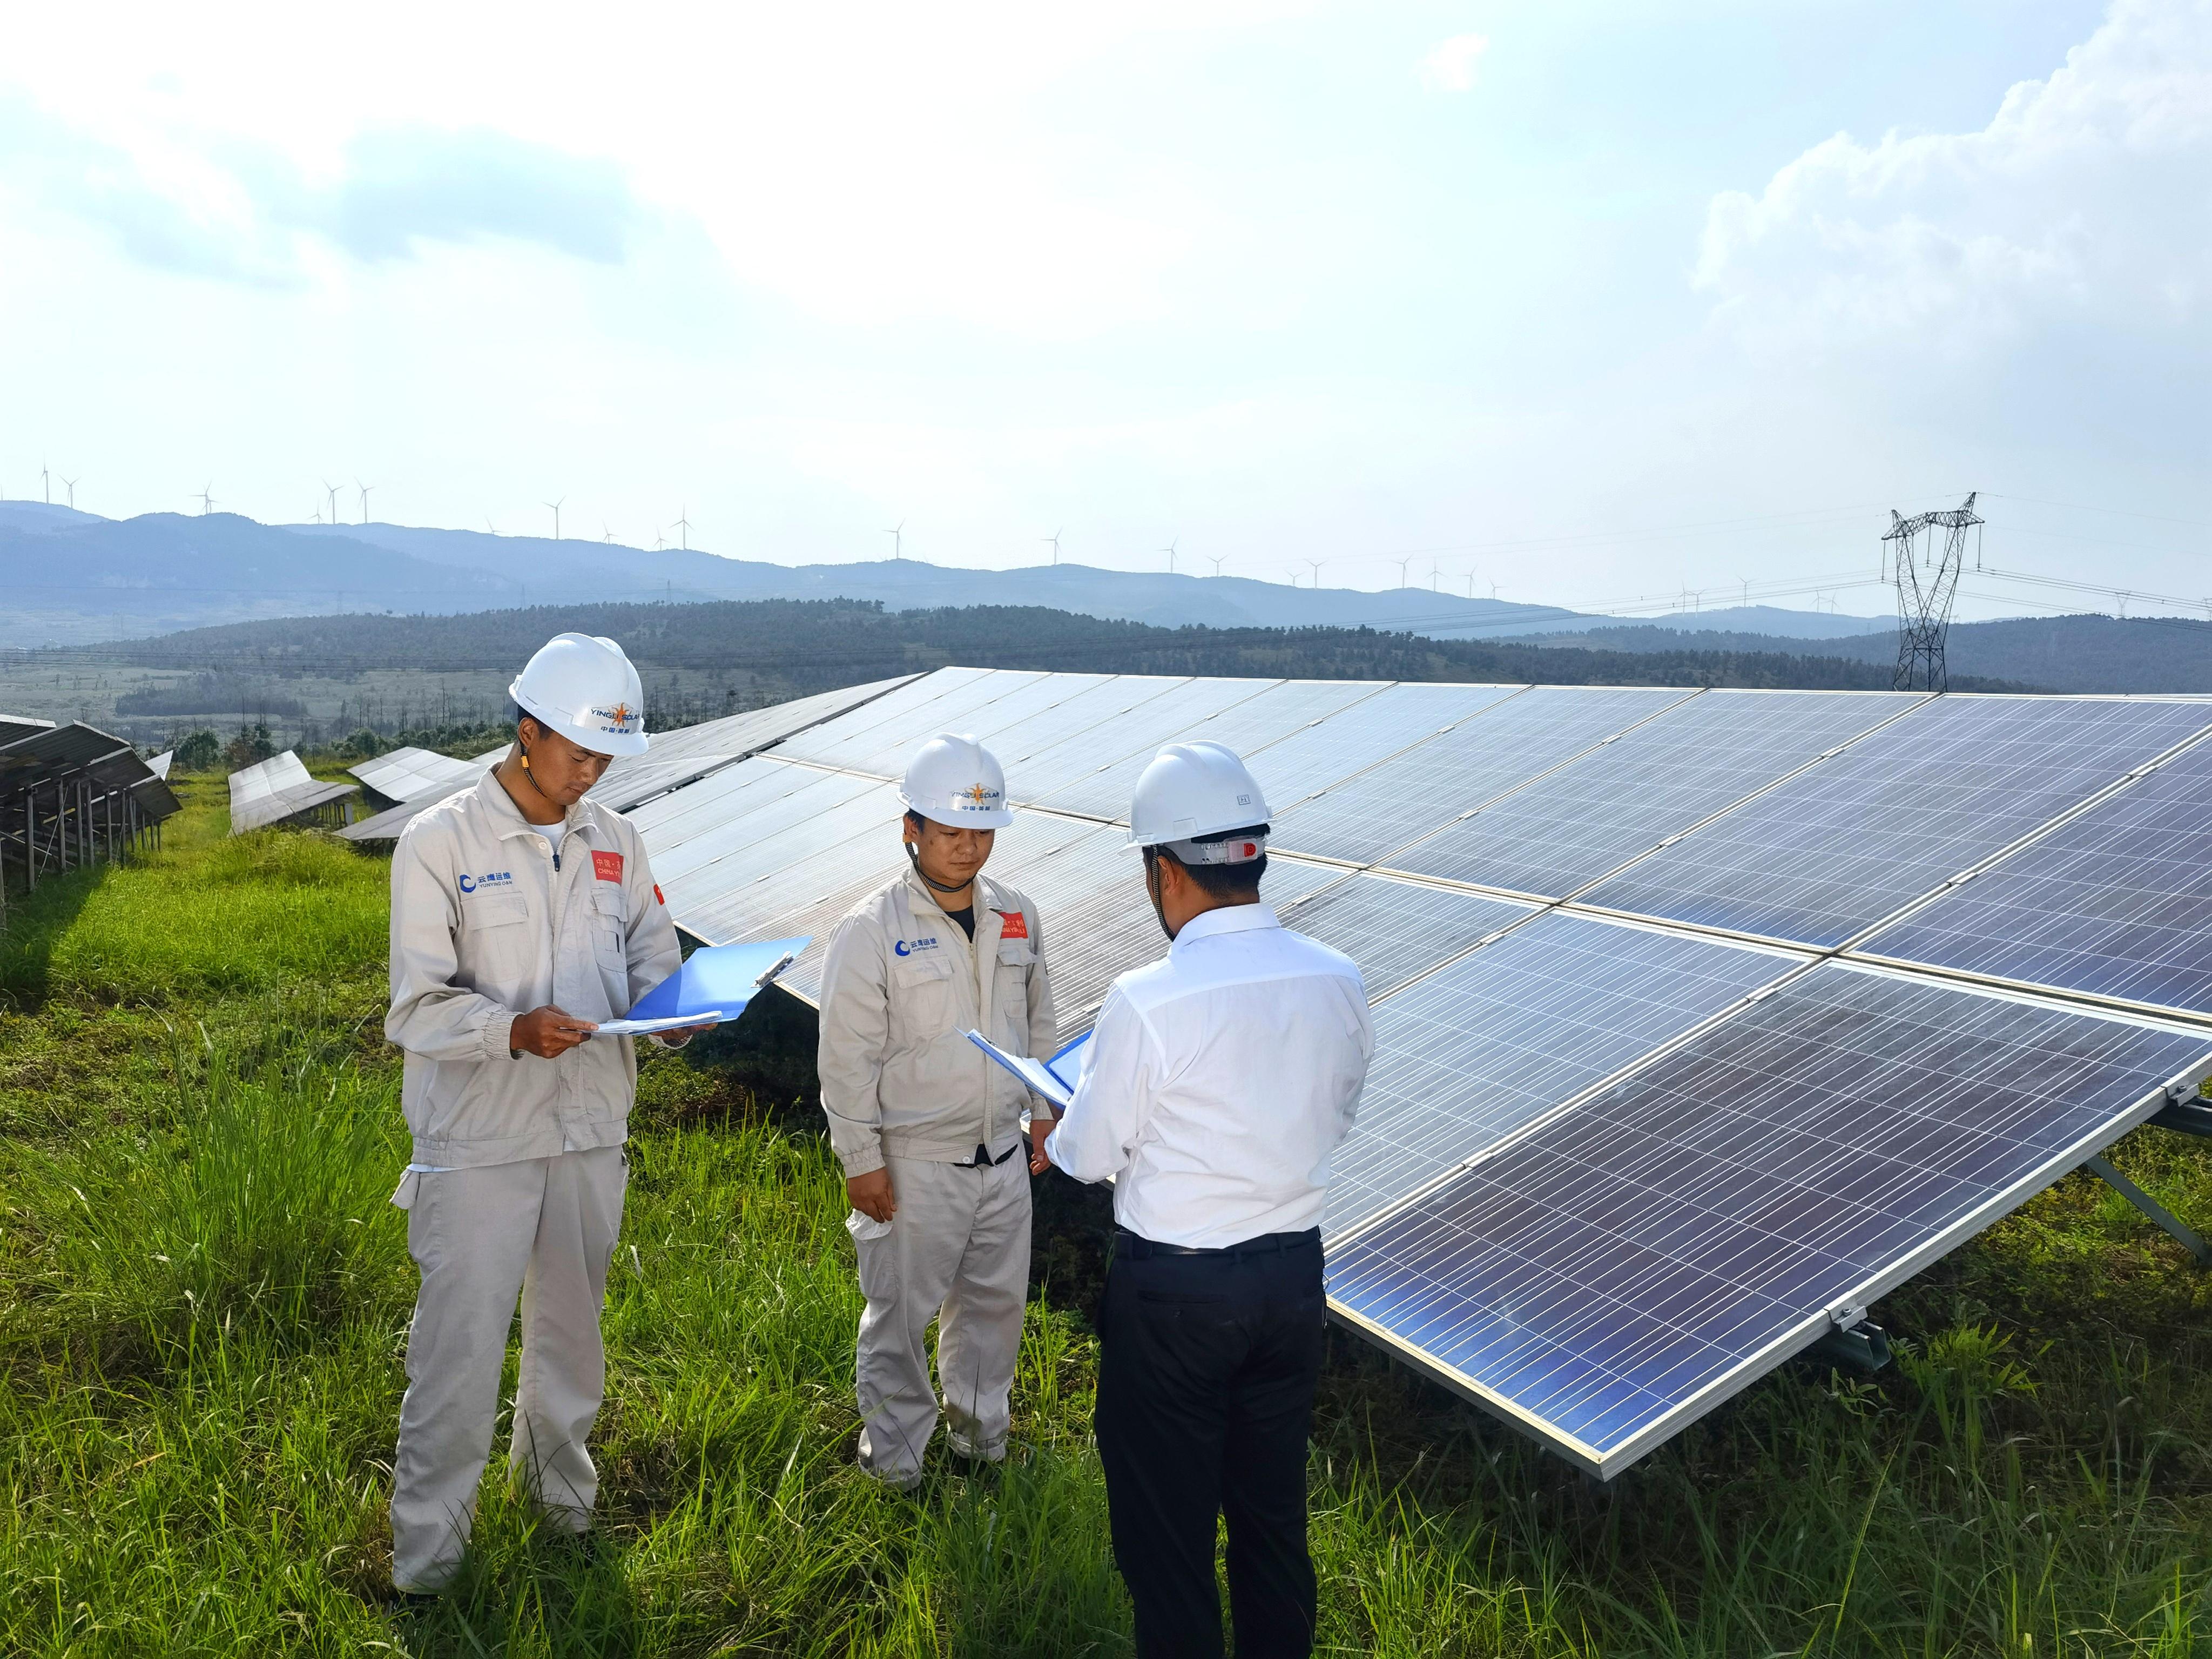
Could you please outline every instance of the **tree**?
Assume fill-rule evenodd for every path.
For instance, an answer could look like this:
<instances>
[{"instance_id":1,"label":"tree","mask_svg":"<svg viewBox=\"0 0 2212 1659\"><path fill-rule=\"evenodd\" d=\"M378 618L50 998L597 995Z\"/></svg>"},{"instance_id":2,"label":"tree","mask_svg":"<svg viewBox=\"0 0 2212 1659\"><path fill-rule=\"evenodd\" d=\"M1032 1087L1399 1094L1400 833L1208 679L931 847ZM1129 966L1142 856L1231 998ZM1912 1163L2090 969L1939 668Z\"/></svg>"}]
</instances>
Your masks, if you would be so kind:
<instances>
[{"instance_id":1,"label":"tree","mask_svg":"<svg viewBox=\"0 0 2212 1659\"><path fill-rule=\"evenodd\" d=\"M178 770L185 772L198 772L211 769L222 757L222 744L212 730L203 728L192 731L175 746L173 764Z\"/></svg>"},{"instance_id":2,"label":"tree","mask_svg":"<svg viewBox=\"0 0 2212 1659\"><path fill-rule=\"evenodd\" d=\"M267 725L257 723L250 727L243 726L223 750L223 760L231 771L240 770L272 757L277 751Z\"/></svg>"}]
</instances>

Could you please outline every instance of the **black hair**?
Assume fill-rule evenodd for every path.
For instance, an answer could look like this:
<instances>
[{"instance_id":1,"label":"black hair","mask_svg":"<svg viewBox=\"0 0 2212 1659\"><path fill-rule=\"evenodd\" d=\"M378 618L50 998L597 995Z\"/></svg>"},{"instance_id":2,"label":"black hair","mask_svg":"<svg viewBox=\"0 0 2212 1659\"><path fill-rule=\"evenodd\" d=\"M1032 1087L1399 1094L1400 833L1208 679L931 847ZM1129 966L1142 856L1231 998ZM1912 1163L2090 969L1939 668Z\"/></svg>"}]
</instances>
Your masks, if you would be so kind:
<instances>
[{"instance_id":1,"label":"black hair","mask_svg":"<svg viewBox=\"0 0 2212 1659\"><path fill-rule=\"evenodd\" d=\"M1260 885L1267 868L1267 855L1263 849L1257 860L1241 864L1186 864L1166 845L1155 845L1142 849L1148 866L1157 858L1175 861L1209 897L1218 901L1236 900L1247 902L1257 901ZM1199 845L1266 836L1270 826L1261 824L1189 839Z\"/></svg>"}]
</instances>

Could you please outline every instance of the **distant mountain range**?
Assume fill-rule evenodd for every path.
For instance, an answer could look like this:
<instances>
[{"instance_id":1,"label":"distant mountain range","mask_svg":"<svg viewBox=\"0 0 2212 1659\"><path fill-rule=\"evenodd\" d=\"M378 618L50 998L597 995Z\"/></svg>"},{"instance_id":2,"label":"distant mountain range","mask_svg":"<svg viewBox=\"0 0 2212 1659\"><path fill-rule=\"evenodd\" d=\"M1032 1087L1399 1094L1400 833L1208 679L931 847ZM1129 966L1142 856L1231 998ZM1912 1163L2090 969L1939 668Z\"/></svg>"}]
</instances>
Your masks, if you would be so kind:
<instances>
[{"instance_id":1,"label":"distant mountain range","mask_svg":"<svg viewBox=\"0 0 2212 1659\"><path fill-rule=\"evenodd\" d=\"M906 560L791 567L685 550L392 526L267 526L234 514L150 514L120 522L42 503L0 501L0 584L11 601L0 617L0 647L79 643L259 618L360 611L450 614L529 605L630 601L844 598L878 601L891 611L989 605L1042 607L1161 627L1371 627L1447 639L1480 640L1620 623L1554 607L1457 597L1417 587L1383 592L1302 588L1237 577L1122 572L1072 564L995 571L941 567ZM1696 630L1746 631L1796 641L1854 635L1881 625L1869 619L1753 606L1699 612Z\"/></svg>"}]
</instances>

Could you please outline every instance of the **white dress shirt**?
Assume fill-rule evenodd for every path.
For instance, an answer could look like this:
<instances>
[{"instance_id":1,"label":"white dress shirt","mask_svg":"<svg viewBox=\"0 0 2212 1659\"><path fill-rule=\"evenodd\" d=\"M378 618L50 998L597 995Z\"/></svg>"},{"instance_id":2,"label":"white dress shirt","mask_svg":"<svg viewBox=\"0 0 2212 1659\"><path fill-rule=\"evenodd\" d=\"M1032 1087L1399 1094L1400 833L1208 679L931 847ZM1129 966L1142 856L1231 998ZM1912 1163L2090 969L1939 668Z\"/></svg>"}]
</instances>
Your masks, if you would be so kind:
<instances>
[{"instance_id":1,"label":"white dress shirt","mask_svg":"<svg viewBox=\"0 0 2212 1659\"><path fill-rule=\"evenodd\" d=\"M1374 1043L1363 978L1349 957L1281 926L1270 908L1255 903L1207 910L1185 923L1165 957L1120 976L1103 1003L1072 1102L1046 1144L1052 1162L1081 1181L1115 1180L1115 1218L1121 1227L1158 1243L1210 1249L1317 1226L1323 1212L1333 1154L1351 1127Z\"/></svg>"}]
</instances>

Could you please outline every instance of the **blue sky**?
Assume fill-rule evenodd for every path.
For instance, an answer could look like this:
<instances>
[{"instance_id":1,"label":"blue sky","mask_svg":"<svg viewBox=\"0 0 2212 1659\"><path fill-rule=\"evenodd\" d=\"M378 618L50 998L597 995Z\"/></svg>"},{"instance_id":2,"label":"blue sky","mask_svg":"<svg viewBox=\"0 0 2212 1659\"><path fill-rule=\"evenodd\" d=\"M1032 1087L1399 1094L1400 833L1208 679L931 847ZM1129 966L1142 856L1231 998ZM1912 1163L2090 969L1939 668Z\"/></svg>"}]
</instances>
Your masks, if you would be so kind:
<instances>
[{"instance_id":1,"label":"blue sky","mask_svg":"<svg viewBox=\"0 0 2212 1659\"><path fill-rule=\"evenodd\" d=\"M954 565L1034 563L1057 528L1066 556L1115 568L1188 569L1382 588L1405 579L1569 603L1815 586L1863 615L1886 514L1984 489L1990 565L2185 595L2206 588L2212 398L2212 0L2078 3L1265 4L851 8L226 8L216 21L169 8L18 15L0 72L0 494L36 495L47 463L97 512L183 511L196 491L266 520L307 518L329 482L368 481L380 519L543 533L561 497L566 532L649 544L687 510L699 545L788 562L882 556L902 520L908 554ZM1965 609L1986 615L2053 595L1982 579Z\"/></svg>"}]
</instances>

